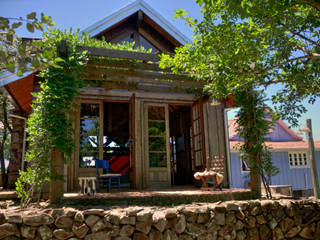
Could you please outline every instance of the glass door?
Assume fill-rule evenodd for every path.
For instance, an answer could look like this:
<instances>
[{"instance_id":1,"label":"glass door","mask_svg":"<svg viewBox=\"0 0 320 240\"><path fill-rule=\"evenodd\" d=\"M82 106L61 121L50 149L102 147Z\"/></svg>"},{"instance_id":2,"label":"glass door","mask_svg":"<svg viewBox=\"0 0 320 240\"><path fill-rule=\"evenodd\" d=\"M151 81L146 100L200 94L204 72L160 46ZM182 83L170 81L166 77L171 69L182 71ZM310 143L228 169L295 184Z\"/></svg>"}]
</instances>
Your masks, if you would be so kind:
<instances>
[{"instance_id":1,"label":"glass door","mask_svg":"<svg viewBox=\"0 0 320 240\"><path fill-rule=\"evenodd\" d=\"M148 179L147 183L148 187L166 187L171 185L170 162L170 150L169 152L170 147L169 143L168 106L163 104L159 105L152 104L147 104L145 110L146 108L147 116L146 138L147 160L147 171Z\"/></svg>"}]
</instances>

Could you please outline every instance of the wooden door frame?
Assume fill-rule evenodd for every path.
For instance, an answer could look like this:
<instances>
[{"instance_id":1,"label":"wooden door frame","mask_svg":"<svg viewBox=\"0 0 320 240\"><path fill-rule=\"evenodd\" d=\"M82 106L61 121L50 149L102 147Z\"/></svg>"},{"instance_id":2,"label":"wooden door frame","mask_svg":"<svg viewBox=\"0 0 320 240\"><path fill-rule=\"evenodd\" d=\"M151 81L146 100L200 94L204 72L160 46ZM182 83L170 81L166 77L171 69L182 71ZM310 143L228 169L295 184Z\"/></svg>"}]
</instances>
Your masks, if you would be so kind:
<instances>
[{"instance_id":1,"label":"wooden door frame","mask_svg":"<svg viewBox=\"0 0 320 240\"><path fill-rule=\"evenodd\" d=\"M168 186L171 186L171 177L170 156L170 135L169 114L169 109L168 111L169 104L167 103L157 103L150 101L151 102L145 101L147 102L143 102L143 110L142 112L143 116L142 131L143 141L145 148L143 157L144 163L143 162L145 176L144 177L144 185L145 187L149 187L148 183L150 178L149 173L149 149L148 128L148 107L151 106L156 106L163 107L165 108L165 112L166 144L166 152L167 166Z\"/></svg>"}]
</instances>

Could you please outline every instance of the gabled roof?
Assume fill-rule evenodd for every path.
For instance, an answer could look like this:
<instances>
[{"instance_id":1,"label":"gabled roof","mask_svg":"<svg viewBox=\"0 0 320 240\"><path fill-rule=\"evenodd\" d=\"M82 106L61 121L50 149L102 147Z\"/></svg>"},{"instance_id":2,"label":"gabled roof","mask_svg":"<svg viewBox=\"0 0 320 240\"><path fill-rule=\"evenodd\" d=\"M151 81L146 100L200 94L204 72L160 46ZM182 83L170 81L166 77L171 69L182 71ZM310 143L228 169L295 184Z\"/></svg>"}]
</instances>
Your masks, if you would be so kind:
<instances>
[{"instance_id":1,"label":"gabled roof","mask_svg":"<svg viewBox=\"0 0 320 240\"><path fill-rule=\"evenodd\" d=\"M304 139L298 135L291 129L288 126L285 122L280 119L276 121L276 122L273 129L270 129L269 133L267 137L268 138L270 138L272 142L288 142L292 141L293 142L297 141L301 141ZM241 140L238 133L236 130L237 127L236 122L236 118L231 118L233 119L228 120L228 124L229 138L230 141L241 141L242 139ZM267 118L269 118L268 115Z\"/></svg>"},{"instance_id":2,"label":"gabled roof","mask_svg":"<svg viewBox=\"0 0 320 240\"><path fill-rule=\"evenodd\" d=\"M158 25L179 42L183 45L187 43L191 43L191 41L183 34L165 19L162 16L143 0L135 0L135 1L114 12L114 13L93 24L82 31L88 33L89 36L93 37L125 19L135 13L141 11L149 17Z\"/></svg>"}]
</instances>

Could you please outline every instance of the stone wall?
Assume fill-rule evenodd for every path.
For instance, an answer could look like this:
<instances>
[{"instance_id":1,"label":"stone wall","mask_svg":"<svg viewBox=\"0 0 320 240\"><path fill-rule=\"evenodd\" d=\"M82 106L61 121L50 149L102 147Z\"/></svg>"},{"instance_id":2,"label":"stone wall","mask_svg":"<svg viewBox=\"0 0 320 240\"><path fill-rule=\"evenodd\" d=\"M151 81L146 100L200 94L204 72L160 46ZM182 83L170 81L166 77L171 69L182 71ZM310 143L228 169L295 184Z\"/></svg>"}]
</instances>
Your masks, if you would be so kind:
<instances>
[{"instance_id":1,"label":"stone wall","mask_svg":"<svg viewBox=\"0 0 320 240\"><path fill-rule=\"evenodd\" d=\"M50 209L44 209L36 213L32 210L19 211L3 210L0 214L0 239L73 239L99 240L106 239L127 240L131 239L140 240L148 239L159 240L170 240L177 239L181 240L204 239L288 239L320 239L320 202L308 200L302 201L287 200L273 201L266 200L260 201L232 201L220 203L184 205L170 208L150 207L130 207L124 208L79 210L70 208Z\"/></svg>"}]
</instances>

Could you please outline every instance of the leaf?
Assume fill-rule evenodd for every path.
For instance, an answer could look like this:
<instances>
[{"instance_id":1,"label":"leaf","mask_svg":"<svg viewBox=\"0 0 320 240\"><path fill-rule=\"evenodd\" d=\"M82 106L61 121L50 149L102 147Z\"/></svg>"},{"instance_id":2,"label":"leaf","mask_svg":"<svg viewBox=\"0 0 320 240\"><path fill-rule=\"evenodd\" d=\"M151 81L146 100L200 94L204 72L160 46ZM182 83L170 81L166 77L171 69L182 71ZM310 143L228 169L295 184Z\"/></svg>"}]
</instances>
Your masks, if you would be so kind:
<instances>
[{"instance_id":1,"label":"leaf","mask_svg":"<svg viewBox=\"0 0 320 240\"><path fill-rule=\"evenodd\" d=\"M23 74L21 70L18 70L17 73L18 76L22 76L22 74Z\"/></svg>"},{"instance_id":2,"label":"leaf","mask_svg":"<svg viewBox=\"0 0 320 240\"><path fill-rule=\"evenodd\" d=\"M26 26L28 31L32 33L34 32L34 28L33 24L29 23L28 22Z\"/></svg>"},{"instance_id":3,"label":"leaf","mask_svg":"<svg viewBox=\"0 0 320 240\"><path fill-rule=\"evenodd\" d=\"M13 29L16 29L22 25L22 22L16 22L18 23L13 23L12 26Z\"/></svg>"},{"instance_id":4,"label":"leaf","mask_svg":"<svg viewBox=\"0 0 320 240\"><path fill-rule=\"evenodd\" d=\"M36 12L31 12L33 13L30 13L27 15L27 19L36 20Z\"/></svg>"}]
</instances>

